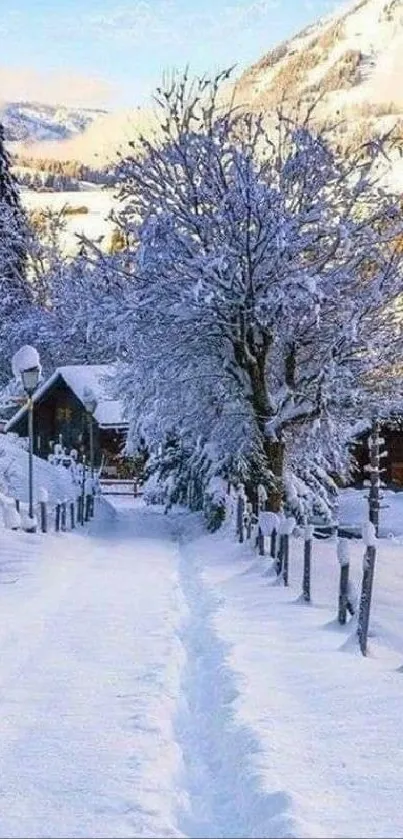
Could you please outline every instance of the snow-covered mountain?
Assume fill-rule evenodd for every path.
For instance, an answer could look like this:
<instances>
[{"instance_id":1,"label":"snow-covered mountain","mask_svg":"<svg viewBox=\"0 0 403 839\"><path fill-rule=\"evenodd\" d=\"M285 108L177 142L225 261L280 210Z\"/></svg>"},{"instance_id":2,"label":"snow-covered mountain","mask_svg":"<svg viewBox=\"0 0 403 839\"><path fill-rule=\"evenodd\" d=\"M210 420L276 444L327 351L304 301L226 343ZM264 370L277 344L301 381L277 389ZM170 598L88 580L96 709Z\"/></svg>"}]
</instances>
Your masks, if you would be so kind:
<instances>
[{"instance_id":1,"label":"snow-covered mountain","mask_svg":"<svg viewBox=\"0 0 403 839\"><path fill-rule=\"evenodd\" d=\"M238 102L256 110L268 110L281 100L291 103L302 102L309 105L320 99L317 112L326 119L345 118L344 130L350 134L355 131L371 132L380 123L394 123L403 117L403 0L357 0L341 7L338 11L273 49L254 65L243 73L236 86Z\"/></svg>"},{"instance_id":2,"label":"snow-covered mountain","mask_svg":"<svg viewBox=\"0 0 403 839\"><path fill-rule=\"evenodd\" d=\"M82 133L95 120L107 112L100 110L47 105L35 102L9 102L0 105L0 121L4 125L5 137L8 142L17 142L32 143L45 140L64 140Z\"/></svg>"},{"instance_id":3,"label":"snow-covered mountain","mask_svg":"<svg viewBox=\"0 0 403 839\"><path fill-rule=\"evenodd\" d=\"M76 160L99 168L116 159L117 152L127 154L130 150L129 142L141 133L148 133L152 130L153 120L152 110L139 107L138 108L119 111L104 114L87 126L86 130L81 133L77 133L65 140L47 140L33 144L29 147L29 157L65 160ZM15 151L21 153L28 150L21 143L13 145Z\"/></svg>"},{"instance_id":4,"label":"snow-covered mountain","mask_svg":"<svg viewBox=\"0 0 403 839\"><path fill-rule=\"evenodd\" d=\"M403 131L403 0L357 0L340 6L339 10L274 48L243 73L235 83L235 101L246 108L269 113L280 101L294 104L302 101L304 108L319 100L315 113L321 120L342 123L339 130L349 138L354 134L364 138L397 124ZM81 160L86 163L105 163L116 158L117 149L122 153L129 150L128 142L137 135L152 130L153 120L151 109L139 108L121 112L109 113L93 121L98 112L78 111L89 123L84 131L71 131L69 139L35 144L30 149L37 156ZM229 86L229 95L233 94L233 87ZM63 109L71 114L71 109Z\"/></svg>"}]
</instances>

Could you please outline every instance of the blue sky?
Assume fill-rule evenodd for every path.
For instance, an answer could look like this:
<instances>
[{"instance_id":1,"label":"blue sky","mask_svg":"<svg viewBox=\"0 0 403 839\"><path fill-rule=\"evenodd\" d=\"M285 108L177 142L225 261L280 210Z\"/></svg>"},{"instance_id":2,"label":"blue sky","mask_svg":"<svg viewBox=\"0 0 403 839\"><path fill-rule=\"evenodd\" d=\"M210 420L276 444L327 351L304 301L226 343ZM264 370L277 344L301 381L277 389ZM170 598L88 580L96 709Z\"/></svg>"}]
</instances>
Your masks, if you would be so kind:
<instances>
[{"instance_id":1,"label":"blue sky","mask_svg":"<svg viewBox=\"0 0 403 839\"><path fill-rule=\"evenodd\" d=\"M337 4L334 0L198 0L110 0L15 0L0 12L0 99L33 98L46 101L120 108L140 104L148 97L161 78L163 70L190 64L192 71L201 72L236 64L239 71L269 50L271 46L294 33L321 15L333 10Z\"/></svg>"}]
</instances>

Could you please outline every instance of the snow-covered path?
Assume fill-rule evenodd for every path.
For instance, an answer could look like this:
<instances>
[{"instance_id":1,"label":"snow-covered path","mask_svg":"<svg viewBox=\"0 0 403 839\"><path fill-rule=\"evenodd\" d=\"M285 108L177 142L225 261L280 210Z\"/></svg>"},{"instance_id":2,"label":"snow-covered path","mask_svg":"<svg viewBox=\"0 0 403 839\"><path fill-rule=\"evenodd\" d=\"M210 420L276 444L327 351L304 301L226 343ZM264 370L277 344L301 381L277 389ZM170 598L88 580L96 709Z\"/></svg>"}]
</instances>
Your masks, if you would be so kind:
<instances>
[{"instance_id":1,"label":"snow-covered path","mask_svg":"<svg viewBox=\"0 0 403 839\"><path fill-rule=\"evenodd\" d=\"M238 693L226 661L228 651L213 629L214 603L188 556L181 516L164 517L160 512L117 500L116 512L93 523L88 533L36 535L3 533L6 541L0 549L0 837L262 837L292 836L286 795L265 791L250 766L250 756L259 746L248 730L234 721L231 707Z\"/></svg>"},{"instance_id":2,"label":"snow-covered path","mask_svg":"<svg viewBox=\"0 0 403 839\"><path fill-rule=\"evenodd\" d=\"M181 615L181 597L177 581L177 551L169 533L169 523L160 515L145 515L121 508L117 517L101 525L94 524L90 535L32 536L28 534L8 534L7 549L0 552L0 837L119 837L180 835L175 826L177 774L180 758L172 728L176 713L183 653L177 631Z\"/></svg>"},{"instance_id":3,"label":"snow-covered path","mask_svg":"<svg viewBox=\"0 0 403 839\"><path fill-rule=\"evenodd\" d=\"M314 605L308 610L295 599L301 577L301 545L296 541L291 556L291 589L273 586L249 545L237 545L230 524L214 535L206 534L199 517L175 512L170 515L118 499L84 533L35 535L0 531L0 839L26 837L53 839L111 837L189 837L193 839L268 839L402 835L403 809L400 793L403 776L401 718L403 636L400 618L403 584L399 544L381 543L373 626L382 644L366 661L359 656L348 626L342 631L333 624L337 573L334 545L315 545ZM362 562L356 550L354 574Z\"/></svg>"}]
</instances>

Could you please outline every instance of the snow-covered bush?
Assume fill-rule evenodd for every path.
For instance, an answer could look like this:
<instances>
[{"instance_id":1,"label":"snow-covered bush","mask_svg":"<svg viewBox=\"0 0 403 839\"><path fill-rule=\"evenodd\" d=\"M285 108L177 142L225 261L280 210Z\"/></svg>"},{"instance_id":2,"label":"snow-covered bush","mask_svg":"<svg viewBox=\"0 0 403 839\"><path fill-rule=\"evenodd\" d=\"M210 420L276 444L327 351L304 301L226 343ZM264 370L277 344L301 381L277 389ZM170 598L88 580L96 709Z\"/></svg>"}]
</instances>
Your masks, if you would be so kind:
<instances>
[{"instance_id":1,"label":"snow-covered bush","mask_svg":"<svg viewBox=\"0 0 403 839\"><path fill-rule=\"evenodd\" d=\"M216 531L222 525L226 518L227 502L227 482L218 476L210 479L204 494L204 505L203 509L206 518L207 526L210 531Z\"/></svg>"},{"instance_id":2,"label":"snow-covered bush","mask_svg":"<svg viewBox=\"0 0 403 839\"><path fill-rule=\"evenodd\" d=\"M21 527L21 518L16 508L14 499L1 492L0 495L0 506L2 514L3 524L6 529L17 530Z\"/></svg>"},{"instance_id":3,"label":"snow-covered bush","mask_svg":"<svg viewBox=\"0 0 403 839\"><path fill-rule=\"evenodd\" d=\"M0 492L12 501L14 508L16 498L23 504L28 502L28 452L13 440L14 435L6 435L0 435ZM56 504L61 498L74 499L77 493L77 489L68 470L62 466L52 465L38 457L34 456L34 504L41 500L44 488L48 492L49 503Z\"/></svg>"}]
</instances>

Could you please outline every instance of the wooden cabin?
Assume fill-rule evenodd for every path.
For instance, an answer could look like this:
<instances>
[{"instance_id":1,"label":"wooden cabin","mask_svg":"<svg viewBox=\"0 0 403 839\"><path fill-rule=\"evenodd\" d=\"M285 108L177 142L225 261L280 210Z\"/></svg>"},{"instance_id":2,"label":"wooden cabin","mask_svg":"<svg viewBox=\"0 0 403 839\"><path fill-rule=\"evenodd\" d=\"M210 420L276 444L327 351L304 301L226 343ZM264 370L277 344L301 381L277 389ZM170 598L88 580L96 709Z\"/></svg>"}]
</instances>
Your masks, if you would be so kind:
<instances>
[{"instance_id":1,"label":"wooden cabin","mask_svg":"<svg viewBox=\"0 0 403 839\"><path fill-rule=\"evenodd\" d=\"M83 401L85 389L90 389L98 402L93 417L94 465L98 468L102 465L103 474L115 477L125 473L125 459L122 454L127 432L127 423L123 417L123 407L121 402L110 397L108 390L108 379L113 373L113 368L109 365L71 365L57 368L53 374L39 386L33 397L34 405L34 453L45 459L52 453L55 444L60 443L68 452L73 449L77 449L80 460L84 454L89 461L90 451L89 416L85 409ZM27 437L27 407L25 403L8 421L5 428L5 432L13 432L22 437Z\"/></svg>"}]
</instances>

